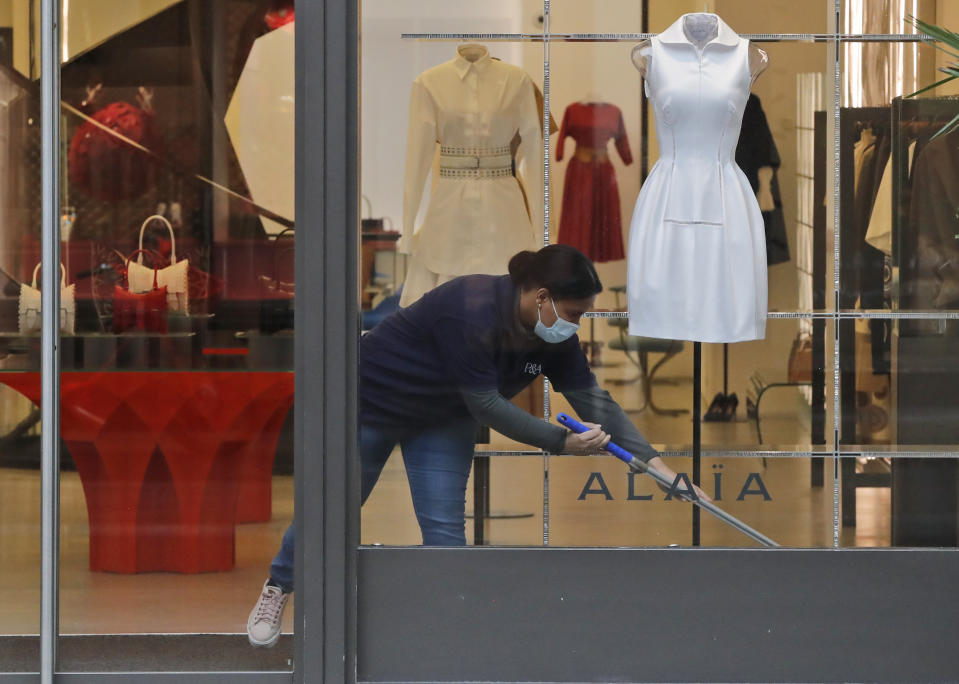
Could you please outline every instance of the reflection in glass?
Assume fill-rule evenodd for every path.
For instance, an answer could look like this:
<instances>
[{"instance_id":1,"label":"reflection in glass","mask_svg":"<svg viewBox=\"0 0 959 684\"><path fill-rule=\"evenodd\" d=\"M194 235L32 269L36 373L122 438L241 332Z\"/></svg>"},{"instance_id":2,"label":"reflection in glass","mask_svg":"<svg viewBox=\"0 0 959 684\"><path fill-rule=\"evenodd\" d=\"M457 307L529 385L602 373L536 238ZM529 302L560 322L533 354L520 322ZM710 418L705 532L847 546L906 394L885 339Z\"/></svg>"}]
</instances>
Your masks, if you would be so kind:
<instances>
[{"instance_id":1,"label":"reflection in glass","mask_svg":"<svg viewBox=\"0 0 959 684\"><path fill-rule=\"evenodd\" d=\"M223 649L195 640L195 632L242 635L250 605L237 606L237 594L255 596L283 530L292 517L292 430L288 419L293 397L293 2L82 2L64 3L60 188L62 256L61 429L60 628L66 640L77 634L190 634L198 669L235 668L249 648L245 637L223 638ZM22 440L35 437L29 419L40 400L39 332L31 321L32 277L40 248L39 162L39 88L18 48L31 44L28 31L14 41L16 71L0 64L5 160L24 160L3 173L1 248L4 306L15 289L12 327L1 334L3 427L11 439L0 452L5 505L19 500L23 511L31 511L31 477L6 477L7 465L30 466ZM142 669L146 652L117 648L95 663L73 660L64 648L61 669ZM18 574L3 579L37 606L40 600L2 533L2 564ZM242 664L242 669L288 669L291 639L281 649ZM149 669L181 669L184 662L157 661L150 652ZM32 619L16 607L23 629L33 630Z\"/></svg>"},{"instance_id":2,"label":"reflection in glass","mask_svg":"<svg viewBox=\"0 0 959 684\"><path fill-rule=\"evenodd\" d=\"M38 84L21 73L29 71L25 52L14 55L14 46L29 40L27 15L14 17L10 2L0 4L0 49L0 194L0 603L0 669L4 672L37 672L39 665L39 646L41 587L41 527L40 410L7 382L9 368L15 368L25 356L39 357L40 304L38 252L24 249L24 237L40 222L40 141ZM76 315L71 300L73 279L63 278L61 324L68 328Z\"/></svg>"}]
</instances>

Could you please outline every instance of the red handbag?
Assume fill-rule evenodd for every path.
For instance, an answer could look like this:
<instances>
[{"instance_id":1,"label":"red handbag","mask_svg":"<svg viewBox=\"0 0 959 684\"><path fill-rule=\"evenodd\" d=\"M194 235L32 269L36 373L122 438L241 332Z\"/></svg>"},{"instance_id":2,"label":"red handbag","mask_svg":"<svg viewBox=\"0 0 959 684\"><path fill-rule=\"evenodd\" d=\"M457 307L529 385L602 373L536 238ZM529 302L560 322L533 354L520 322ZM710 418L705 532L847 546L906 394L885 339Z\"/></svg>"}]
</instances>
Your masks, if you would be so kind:
<instances>
[{"instance_id":1,"label":"red handbag","mask_svg":"<svg viewBox=\"0 0 959 684\"><path fill-rule=\"evenodd\" d=\"M154 270L153 289L144 293L134 293L119 286L114 286L113 313L113 332L118 333L136 331L167 333L167 288L157 286L157 263L159 256L150 250L137 249L126 259L127 269L132 258L143 252L150 254L154 261Z\"/></svg>"}]
</instances>

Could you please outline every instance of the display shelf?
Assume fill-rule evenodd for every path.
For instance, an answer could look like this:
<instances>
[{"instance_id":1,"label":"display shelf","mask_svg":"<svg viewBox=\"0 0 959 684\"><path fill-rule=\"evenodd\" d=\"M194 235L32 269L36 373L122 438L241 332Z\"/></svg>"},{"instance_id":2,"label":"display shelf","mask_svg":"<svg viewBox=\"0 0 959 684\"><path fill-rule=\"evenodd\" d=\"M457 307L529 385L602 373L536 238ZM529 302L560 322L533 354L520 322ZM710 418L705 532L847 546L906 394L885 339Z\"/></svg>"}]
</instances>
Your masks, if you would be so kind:
<instances>
[{"instance_id":1,"label":"display shelf","mask_svg":"<svg viewBox=\"0 0 959 684\"><path fill-rule=\"evenodd\" d=\"M852 444L842 444L836 455L844 457L881 458L919 458L923 459L932 458L938 459L945 458L959 458L959 445L911 444L906 445Z\"/></svg>"},{"instance_id":2,"label":"display shelf","mask_svg":"<svg viewBox=\"0 0 959 684\"><path fill-rule=\"evenodd\" d=\"M784 458L788 459L836 456L831 447L824 445L819 449L815 446L803 447L788 445L783 449L763 449L758 444L756 449L720 449L705 447L700 452L701 457L720 458L762 458L775 459ZM505 457L543 457L547 452L524 450L510 451L506 450L474 451L475 456ZM694 452L691 445L674 446L653 444L661 457L692 457ZM842 456L889 456L889 453L857 452L838 454ZM582 455L559 453L561 454L548 454L552 457L567 458L582 458ZM930 457L935 453L942 457L942 452L915 452L926 454ZM602 456L598 452L591 456ZM910 451L909 456L914 454Z\"/></svg>"},{"instance_id":3,"label":"display shelf","mask_svg":"<svg viewBox=\"0 0 959 684\"><path fill-rule=\"evenodd\" d=\"M959 311L921 310L911 311L879 309L875 310L841 310L837 312L817 310L805 311L767 311L767 319L837 319L841 320L872 319L894 320L899 319L928 320L952 320L959 319ZM613 311L595 310L584 313L582 318L603 319L613 319L628 318L628 311Z\"/></svg>"},{"instance_id":4,"label":"display shelf","mask_svg":"<svg viewBox=\"0 0 959 684\"><path fill-rule=\"evenodd\" d=\"M755 34L739 34L744 38L754 42L796 42L825 43L837 40L841 42L913 42L934 41L933 37L923 34L845 34L823 33L759 33ZM543 42L546 37L544 33L402 33L401 38L407 40L455 41L464 40L495 42ZM550 42L636 42L648 39L657 35L656 33L548 33Z\"/></svg>"}]
</instances>

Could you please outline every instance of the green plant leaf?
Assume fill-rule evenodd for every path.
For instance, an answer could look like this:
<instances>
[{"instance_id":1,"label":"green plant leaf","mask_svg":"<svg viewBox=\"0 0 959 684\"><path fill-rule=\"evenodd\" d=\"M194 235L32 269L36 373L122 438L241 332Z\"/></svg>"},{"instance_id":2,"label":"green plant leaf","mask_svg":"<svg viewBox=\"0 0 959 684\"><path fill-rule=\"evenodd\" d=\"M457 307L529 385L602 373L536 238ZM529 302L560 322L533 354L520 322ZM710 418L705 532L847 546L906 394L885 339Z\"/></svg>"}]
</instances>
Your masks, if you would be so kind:
<instances>
[{"instance_id":1,"label":"green plant leaf","mask_svg":"<svg viewBox=\"0 0 959 684\"><path fill-rule=\"evenodd\" d=\"M954 131L959 125L959 113L954 118L935 134L929 140L933 140L944 135L946 135Z\"/></svg>"},{"instance_id":2,"label":"green plant leaf","mask_svg":"<svg viewBox=\"0 0 959 684\"><path fill-rule=\"evenodd\" d=\"M927 40L925 42L942 51L954 57L959 58L959 34L925 22L911 15L907 15L907 21L923 33L933 38L938 42Z\"/></svg>"},{"instance_id":3,"label":"green plant leaf","mask_svg":"<svg viewBox=\"0 0 959 684\"><path fill-rule=\"evenodd\" d=\"M915 92L905 96L904 99L912 98L917 96L925 92L933 89L951 81L956 80L957 76L952 75L937 82L923 88Z\"/></svg>"}]
</instances>

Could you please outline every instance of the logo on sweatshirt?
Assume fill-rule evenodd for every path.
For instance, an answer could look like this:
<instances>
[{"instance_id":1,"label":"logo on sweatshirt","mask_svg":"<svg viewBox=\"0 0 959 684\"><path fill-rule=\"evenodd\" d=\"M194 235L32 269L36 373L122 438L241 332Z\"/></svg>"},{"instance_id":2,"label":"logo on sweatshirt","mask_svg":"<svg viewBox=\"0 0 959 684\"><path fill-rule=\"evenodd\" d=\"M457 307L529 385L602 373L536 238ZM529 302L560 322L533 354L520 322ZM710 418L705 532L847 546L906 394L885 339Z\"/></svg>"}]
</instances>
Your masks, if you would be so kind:
<instances>
[{"instance_id":1,"label":"logo on sweatshirt","mask_svg":"<svg viewBox=\"0 0 959 684\"><path fill-rule=\"evenodd\" d=\"M542 372L542 365L530 362L526 362L524 372L531 375L536 376L540 375Z\"/></svg>"}]
</instances>

